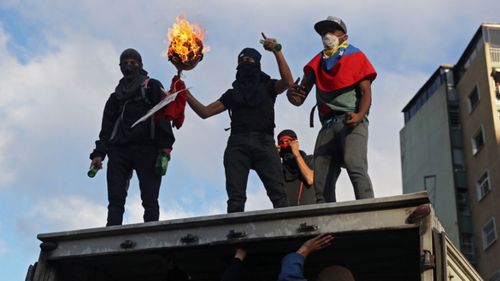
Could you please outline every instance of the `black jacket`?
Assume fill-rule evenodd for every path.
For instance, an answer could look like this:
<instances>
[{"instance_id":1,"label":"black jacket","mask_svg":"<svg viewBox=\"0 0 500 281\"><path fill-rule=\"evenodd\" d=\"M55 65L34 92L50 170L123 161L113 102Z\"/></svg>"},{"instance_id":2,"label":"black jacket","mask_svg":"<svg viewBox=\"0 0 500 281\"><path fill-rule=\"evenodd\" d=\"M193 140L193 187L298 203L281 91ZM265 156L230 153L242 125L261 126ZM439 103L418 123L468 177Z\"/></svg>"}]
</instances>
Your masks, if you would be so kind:
<instances>
[{"instance_id":1,"label":"black jacket","mask_svg":"<svg viewBox=\"0 0 500 281\"><path fill-rule=\"evenodd\" d=\"M112 93L108 99L104 109L101 130L99 134L99 140L96 141L96 147L90 155L91 160L98 155L104 159L108 150L118 146L135 145L150 145L155 146L159 149L167 148L171 148L175 140L170 122L164 119L156 120L149 118L132 128L130 127L150 109L159 102L164 94L162 89L163 85L157 80L150 78L147 89L141 87L136 90L132 96L125 100L118 100L116 93Z\"/></svg>"}]
</instances>

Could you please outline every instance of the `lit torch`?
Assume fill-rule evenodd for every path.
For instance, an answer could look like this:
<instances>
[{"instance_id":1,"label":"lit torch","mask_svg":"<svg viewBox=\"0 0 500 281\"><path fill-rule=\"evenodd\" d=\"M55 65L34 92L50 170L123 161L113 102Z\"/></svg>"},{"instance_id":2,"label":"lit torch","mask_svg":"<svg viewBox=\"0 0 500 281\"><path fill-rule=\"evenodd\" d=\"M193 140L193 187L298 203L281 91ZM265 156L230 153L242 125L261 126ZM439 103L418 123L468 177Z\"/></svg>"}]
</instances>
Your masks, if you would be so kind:
<instances>
[{"instance_id":1,"label":"lit torch","mask_svg":"<svg viewBox=\"0 0 500 281\"><path fill-rule=\"evenodd\" d=\"M203 57L203 54L206 50L203 45L203 41L205 32L201 27L195 24L192 24L181 15L176 17L176 22L168 31L168 36L170 43L167 53L168 58L177 69L178 71L178 76L184 70L190 70L194 68Z\"/></svg>"},{"instance_id":2,"label":"lit torch","mask_svg":"<svg viewBox=\"0 0 500 281\"><path fill-rule=\"evenodd\" d=\"M196 24L190 24L182 15L178 15L172 27L168 29L168 36L170 44L166 53L167 57L178 70L177 75L172 78L172 82L169 90L163 95L162 100L131 126L133 127L154 115L155 119L164 118L169 121L172 121L172 125L179 129L182 125L184 121L184 111L187 98L185 83L179 78L183 70L191 70L203 59L203 53L208 49L203 47L204 30ZM157 161L158 168L162 175L165 173L167 160L163 158Z\"/></svg>"}]
</instances>

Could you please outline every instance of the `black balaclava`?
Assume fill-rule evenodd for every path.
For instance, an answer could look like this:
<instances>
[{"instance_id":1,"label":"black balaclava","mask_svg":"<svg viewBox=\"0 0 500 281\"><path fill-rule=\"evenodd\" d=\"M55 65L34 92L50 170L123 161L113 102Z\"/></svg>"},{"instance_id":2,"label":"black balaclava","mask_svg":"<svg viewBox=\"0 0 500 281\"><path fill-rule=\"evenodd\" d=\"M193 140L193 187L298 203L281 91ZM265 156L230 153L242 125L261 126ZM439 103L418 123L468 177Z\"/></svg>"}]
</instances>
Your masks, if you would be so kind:
<instances>
[{"instance_id":1,"label":"black balaclava","mask_svg":"<svg viewBox=\"0 0 500 281\"><path fill-rule=\"evenodd\" d=\"M124 50L120 56L120 69L123 75L123 77L119 82L115 90L118 99L123 100L130 98L134 93L142 84L148 77L147 72L143 69L142 58L138 51L130 48L125 50ZM122 62L126 59L133 59L137 61L139 65L125 64Z\"/></svg>"},{"instance_id":2,"label":"black balaclava","mask_svg":"<svg viewBox=\"0 0 500 281\"><path fill-rule=\"evenodd\" d=\"M270 78L268 75L261 71L260 63L261 55L258 51L252 48L244 48L238 56L238 62L236 78L232 85L235 93L234 100L238 103L250 106L255 106L259 104L264 100L265 90L265 84ZM253 58L255 62L248 62L241 59L245 56Z\"/></svg>"}]
</instances>

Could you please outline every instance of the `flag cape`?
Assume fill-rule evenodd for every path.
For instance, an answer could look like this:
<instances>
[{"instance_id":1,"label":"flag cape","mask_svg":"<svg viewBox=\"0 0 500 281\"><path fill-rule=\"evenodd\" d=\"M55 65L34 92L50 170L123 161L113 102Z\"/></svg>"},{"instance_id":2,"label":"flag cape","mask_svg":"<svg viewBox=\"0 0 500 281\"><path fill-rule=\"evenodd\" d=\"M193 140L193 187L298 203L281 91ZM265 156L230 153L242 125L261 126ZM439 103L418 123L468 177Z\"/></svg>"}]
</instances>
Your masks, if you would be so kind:
<instances>
[{"instance_id":1,"label":"flag cape","mask_svg":"<svg viewBox=\"0 0 500 281\"><path fill-rule=\"evenodd\" d=\"M356 85L358 83L363 80L367 79L373 82L377 75L376 71L364 53L352 45L348 45L348 47L337 51L333 56L335 57L336 61L331 69L327 70L322 64L322 52L315 56L304 68L304 73L307 77L311 72L314 74L316 81L316 87L323 92L331 92Z\"/></svg>"}]
</instances>

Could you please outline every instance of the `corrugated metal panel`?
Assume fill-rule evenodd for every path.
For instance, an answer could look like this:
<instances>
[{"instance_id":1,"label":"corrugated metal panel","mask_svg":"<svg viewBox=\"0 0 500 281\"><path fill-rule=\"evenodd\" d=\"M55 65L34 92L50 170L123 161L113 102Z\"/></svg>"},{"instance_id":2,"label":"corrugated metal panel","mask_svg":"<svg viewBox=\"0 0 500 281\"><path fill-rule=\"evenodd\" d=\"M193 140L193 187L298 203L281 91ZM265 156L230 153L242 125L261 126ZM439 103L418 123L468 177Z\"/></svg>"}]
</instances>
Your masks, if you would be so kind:
<instances>
[{"instance_id":1,"label":"corrugated metal panel","mask_svg":"<svg viewBox=\"0 0 500 281\"><path fill-rule=\"evenodd\" d=\"M447 280L454 281L484 281L481 277L475 270L467 261L465 257L458 251L449 239L443 236L444 241L446 250L446 274Z\"/></svg>"}]
</instances>

